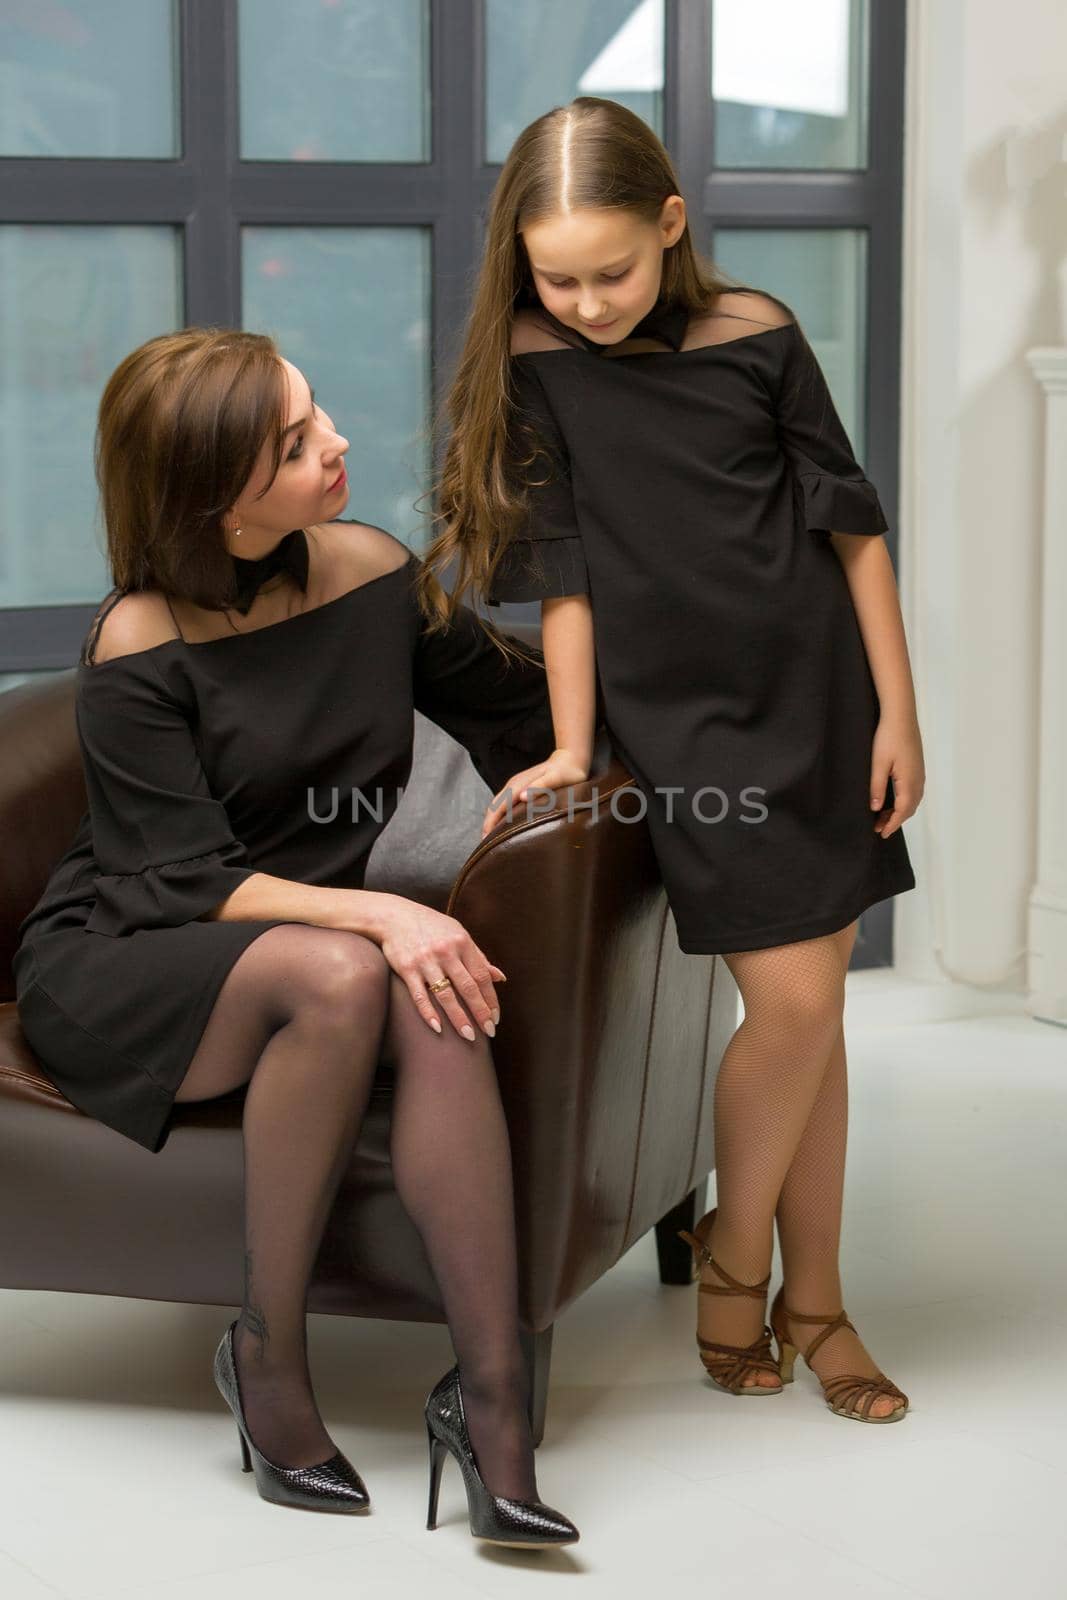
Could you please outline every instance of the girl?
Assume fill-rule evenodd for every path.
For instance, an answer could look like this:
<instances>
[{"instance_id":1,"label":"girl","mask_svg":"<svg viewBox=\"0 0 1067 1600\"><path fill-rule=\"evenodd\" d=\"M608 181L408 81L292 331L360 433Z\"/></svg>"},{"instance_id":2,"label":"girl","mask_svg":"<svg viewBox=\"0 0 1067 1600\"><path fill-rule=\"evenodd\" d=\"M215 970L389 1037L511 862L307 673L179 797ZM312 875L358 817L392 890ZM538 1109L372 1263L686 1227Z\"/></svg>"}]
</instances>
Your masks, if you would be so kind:
<instances>
[{"instance_id":1,"label":"girl","mask_svg":"<svg viewBox=\"0 0 1067 1600\"><path fill-rule=\"evenodd\" d=\"M836 1414L874 1423L900 1419L908 1401L880 1371L842 1309L838 1258L847 1115L843 1012L845 977L861 911L915 885L901 826L922 798L924 766L903 629L878 495L857 464L814 354L788 305L755 289L730 286L696 258L671 162L658 139L634 113L610 101L584 96L532 122L509 153L492 200L483 270L449 406L454 427L442 474L439 534L427 553L426 574L455 561L454 605L468 589L490 603L539 598L557 746L548 761L519 770L489 808L487 828L535 786L553 791L588 777L598 705L641 793L683 952L721 954L740 987L745 1016L722 1058L714 1096L718 1206L685 1235L701 1268L697 1340L706 1372L732 1395L779 1393L801 1348ZM785 1280L771 1310L777 1360L763 1318L777 1217Z\"/></svg>"},{"instance_id":2,"label":"girl","mask_svg":"<svg viewBox=\"0 0 1067 1600\"><path fill-rule=\"evenodd\" d=\"M391 1151L395 1187L422 1236L440 1287L458 1360L427 1399L432 1508L444 1449L461 1461L475 1535L504 1543L573 1543L574 1524L538 1500L519 1339L510 1150L490 1050L503 976L454 919L406 898L361 888L368 852L395 809L411 769L415 706L465 741L489 783L551 747L550 710L537 666L508 672L468 611L457 612L458 627L428 636L414 598L418 559L383 529L339 520L348 500L347 446L301 373L260 334L193 328L151 340L121 362L101 398L97 462L115 588L97 615L79 662L75 711L90 804L73 844L23 925L14 964L21 1024L46 1073L74 1105L154 1153L166 1144L175 1103L211 1099L247 1085L243 1113L246 1252L243 1307L216 1350L215 1381L237 1418L244 1462L265 1500L327 1512L364 1511L367 1487L324 1429L307 1367L305 1305L309 1277L337 1187L351 1157L380 1060L393 1065Z\"/></svg>"}]
</instances>

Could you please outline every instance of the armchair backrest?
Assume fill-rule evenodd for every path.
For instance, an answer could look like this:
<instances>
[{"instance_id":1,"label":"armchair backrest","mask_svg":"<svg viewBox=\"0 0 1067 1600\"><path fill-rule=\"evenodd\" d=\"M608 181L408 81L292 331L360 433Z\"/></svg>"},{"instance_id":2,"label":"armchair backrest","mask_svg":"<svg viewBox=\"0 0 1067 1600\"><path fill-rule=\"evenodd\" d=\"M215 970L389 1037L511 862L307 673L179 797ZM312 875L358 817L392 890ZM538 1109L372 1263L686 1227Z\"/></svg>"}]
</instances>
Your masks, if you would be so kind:
<instances>
[{"instance_id":1,"label":"armchair backrest","mask_svg":"<svg viewBox=\"0 0 1067 1600\"><path fill-rule=\"evenodd\" d=\"M0 1000L15 999L11 966L19 926L43 892L52 868L71 843L88 804L74 718L75 669L50 674L44 682L25 684L0 695Z\"/></svg>"}]
</instances>

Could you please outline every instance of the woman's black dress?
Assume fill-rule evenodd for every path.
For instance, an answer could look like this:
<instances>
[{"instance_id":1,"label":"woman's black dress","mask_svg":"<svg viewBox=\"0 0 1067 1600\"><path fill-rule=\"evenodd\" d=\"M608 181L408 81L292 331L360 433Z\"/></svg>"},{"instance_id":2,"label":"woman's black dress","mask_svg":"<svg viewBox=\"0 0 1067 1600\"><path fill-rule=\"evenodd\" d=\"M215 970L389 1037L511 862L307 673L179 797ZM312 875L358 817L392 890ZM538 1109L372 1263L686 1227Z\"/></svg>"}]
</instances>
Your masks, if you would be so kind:
<instances>
[{"instance_id":1,"label":"woman's black dress","mask_svg":"<svg viewBox=\"0 0 1067 1600\"><path fill-rule=\"evenodd\" d=\"M618 813L647 805L647 818L683 952L718 953L769 947L839 931L875 902L916 886L902 829L881 839L869 803L871 754L880 707L848 584L828 532L879 534L889 527L876 492L857 463L813 351L795 322L683 350L689 313L661 301L632 331L660 346L615 356L536 305L529 314L548 336L510 360L515 399L528 428L516 427L511 442L516 468L535 434L544 451L522 475L531 484L527 521L501 561L489 604L588 593L592 601L599 694L614 743L640 790Z\"/></svg>"},{"instance_id":2,"label":"woman's black dress","mask_svg":"<svg viewBox=\"0 0 1067 1600\"><path fill-rule=\"evenodd\" d=\"M465 744L478 771L494 792L516 771L546 758L554 743L543 666L503 660L469 610L461 609L447 634L426 634L412 587L420 559L379 529L395 551L393 568L318 607L231 637L193 644L179 638L92 664L83 648L77 679L76 719L90 804L69 850L54 869L42 897L20 926L14 968L20 1024L45 1073L74 1105L156 1153L167 1140L174 1099L227 974L245 948L278 921L197 921L256 871L308 884L360 889L370 848L395 810L411 770L414 708Z\"/></svg>"}]
</instances>

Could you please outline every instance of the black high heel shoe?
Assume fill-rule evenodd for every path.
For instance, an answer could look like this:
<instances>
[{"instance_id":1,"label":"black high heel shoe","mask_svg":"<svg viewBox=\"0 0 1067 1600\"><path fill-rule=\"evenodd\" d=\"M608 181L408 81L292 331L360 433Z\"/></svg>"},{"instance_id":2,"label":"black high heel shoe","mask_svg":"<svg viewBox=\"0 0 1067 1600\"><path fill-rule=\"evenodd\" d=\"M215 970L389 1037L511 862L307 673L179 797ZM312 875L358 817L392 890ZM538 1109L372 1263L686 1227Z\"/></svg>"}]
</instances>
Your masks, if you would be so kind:
<instances>
[{"instance_id":1,"label":"black high heel shoe","mask_svg":"<svg viewBox=\"0 0 1067 1600\"><path fill-rule=\"evenodd\" d=\"M341 1451L321 1463L300 1467L285 1467L267 1460L250 1439L241 1401L233 1348L234 1320L221 1338L214 1358L214 1378L219 1391L233 1413L237 1423L242 1455L242 1471L254 1470L257 1487L262 1498L274 1504L318 1511L348 1513L365 1510L370 1502L368 1491L359 1475Z\"/></svg>"},{"instance_id":2,"label":"black high heel shoe","mask_svg":"<svg viewBox=\"0 0 1067 1600\"><path fill-rule=\"evenodd\" d=\"M430 1461L430 1479L427 1529L435 1530L442 1468L446 1450L452 1453L461 1469L466 1489L471 1535L489 1542L515 1547L552 1546L577 1542L580 1536L576 1527L565 1516L539 1501L525 1501L493 1495L487 1490L475 1460L465 1420L458 1363L438 1382L427 1399L425 1409Z\"/></svg>"}]
</instances>

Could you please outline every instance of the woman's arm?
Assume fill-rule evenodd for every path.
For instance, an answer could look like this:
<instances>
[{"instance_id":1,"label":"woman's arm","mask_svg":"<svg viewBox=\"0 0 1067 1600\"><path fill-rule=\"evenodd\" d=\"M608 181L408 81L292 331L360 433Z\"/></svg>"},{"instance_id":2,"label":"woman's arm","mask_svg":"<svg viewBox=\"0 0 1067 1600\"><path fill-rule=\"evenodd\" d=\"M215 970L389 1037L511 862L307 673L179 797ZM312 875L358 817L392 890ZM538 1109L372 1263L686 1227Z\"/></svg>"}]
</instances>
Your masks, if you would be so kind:
<instances>
[{"instance_id":1,"label":"woman's arm","mask_svg":"<svg viewBox=\"0 0 1067 1600\"><path fill-rule=\"evenodd\" d=\"M423 618L419 615L412 667L412 690L415 709L466 748L474 768L492 792L519 768L545 760L553 749L553 726L544 661L532 650L530 659L515 655L504 658L471 608L460 604L445 631L430 632ZM514 645L522 642L504 632Z\"/></svg>"},{"instance_id":2,"label":"woman's arm","mask_svg":"<svg viewBox=\"0 0 1067 1600\"><path fill-rule=\"evenodd\" d=\"M443 1031L434 1006L439 1004L457 1031L472 1042L476 1038L471 1018L492 1038L501 1013L494 984L507 980L503 971L489 960L457 920L433 908L395 894L314 886L254 871L229 897L195 919L202 921L291 921L362 934L379 945L390 967L406 983L417 1011L435 1032ZM427 984L439 973L452 978L452 987L431 996Z\"/></svg>"},{"instance_id":3,"label":"woman's arm","mask_svg":"<svg viewBox=\"0 0 1067 1600\"><path fill-rule=\"evenodd\" d=\"M387 902L397 900L397 896L370 891L311 885L254 871L226 898L197 918L201 921L253 921L285 920L361 933L379 943L387 925Z\"/></svg>"}]
</instances>

